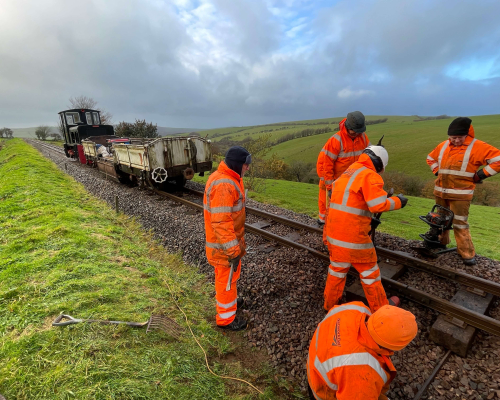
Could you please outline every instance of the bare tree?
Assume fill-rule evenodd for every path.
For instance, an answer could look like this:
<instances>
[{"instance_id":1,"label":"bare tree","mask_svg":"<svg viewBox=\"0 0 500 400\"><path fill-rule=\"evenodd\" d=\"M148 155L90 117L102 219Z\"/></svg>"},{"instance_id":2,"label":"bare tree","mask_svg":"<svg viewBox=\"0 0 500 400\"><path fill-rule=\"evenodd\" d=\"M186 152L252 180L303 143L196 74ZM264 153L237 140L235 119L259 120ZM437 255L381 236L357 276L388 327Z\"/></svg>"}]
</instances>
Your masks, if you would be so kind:
<instances>
[{"instance_id":1,"label":"bare tree","mask_svg":"<svg viewBox=\"0 0 500 400\"><path fill-rule=\"evenodd\" d=\"M112 115L109 111L97 106L98 102L92 98L82 95L78 96L69 98L70 105L68 106L71 108L78 109L93 109L99 111L100 113L101 124L106 125L112 125Z\"/></svg>"},{"instance_id":2,"label":"bare tree","mask_svg":"<svg viewBox=\"0 0 500 400\"><path fill-rule=\"evenodd\" d=\"M35 134L39 140L46 140L48 136L50 133L50 127L42 125L42 126L37 127Z\"/></svg>"}]
</instances>

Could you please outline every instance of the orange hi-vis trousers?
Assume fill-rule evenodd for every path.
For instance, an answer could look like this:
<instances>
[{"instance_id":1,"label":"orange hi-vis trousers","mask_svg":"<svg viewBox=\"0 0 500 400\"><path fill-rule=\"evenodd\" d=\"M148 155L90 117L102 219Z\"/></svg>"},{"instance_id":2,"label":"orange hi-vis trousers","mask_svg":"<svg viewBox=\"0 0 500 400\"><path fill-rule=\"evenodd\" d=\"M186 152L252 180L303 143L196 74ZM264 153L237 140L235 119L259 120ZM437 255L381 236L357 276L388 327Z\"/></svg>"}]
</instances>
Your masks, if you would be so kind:
<instances>
[{"instance_id":1,"label":"orange hi-vis trousers","mask_svg":"<svg viewBox=\"0 0 500 400\"><path fill-rule=\"evenodd\" d=\"M327 211L326 204L326 186L323 179L320 179L319 186L318 204L319 216L319 220L323 222L323 224L326 220L326 209Z\"/></svg>"},{"instance_id":2,"label":"orange hi-vis trousers","mask_svg":"<svg viewBox=\"0 0 500 400\"><path fill-rule=\"evenodd\" d=\"M475 255L475 251L469 229L468 219L471 200L455 200L443 199L436 196L436 204L440 205L449 209L454 213L453 226L454 235L457 245L457 253L464 259L472 259ZM441 244L448 245L450 242L450 231L448 230L440 237Z\"/></svg>"},{"instance_id":3,"label":"orange hi-vis trousers","mask_svg":"<svg viewBox=\"0 0 500 400\"><path fill-rule=\"evenodd\" d=\"M217 315L216 316L216 321L217 325L222 326L230 324L235 318L237 307L237 287L236 285L241 273L241 260L240 260L237 271L233 273L230 290L228 292L227 288L231 267L220 265L215 265L215 274L216 306Z\"/></svg>"},{"instance_id":4,"label":"orange hi-vis trousers","mask_svg":"<svg viewBox=\"0 0 500 400\"><path fill-rule=\"evenodd\" d=\"M327 227L328 213L330 206L330 197L328 197L328 192L329 191L325 190L324 195L325 202L326 206L325 215L325 223L323 227L323 234L322 236L324 245L328 247L327 232ZM326 185L325 184L325 188L326 190Z\"/></svg>"},{"instance_id":5,"label":"orange hi-vis trousers","mask_svg":"<svg viewBox=\"0 0 500 400\"><path fill-rule=\"evenodd\" d=\"M324 295L324 308L328 311L340 301L344 290L347 274L351 266L355 268L359 273L362 286L369 305L372 312L377 311L381 306L389 304L386 294L381 282L380 270L377 263L360 263L336 262L331 260L330 263Z\"/></svg>"}]
</instances>

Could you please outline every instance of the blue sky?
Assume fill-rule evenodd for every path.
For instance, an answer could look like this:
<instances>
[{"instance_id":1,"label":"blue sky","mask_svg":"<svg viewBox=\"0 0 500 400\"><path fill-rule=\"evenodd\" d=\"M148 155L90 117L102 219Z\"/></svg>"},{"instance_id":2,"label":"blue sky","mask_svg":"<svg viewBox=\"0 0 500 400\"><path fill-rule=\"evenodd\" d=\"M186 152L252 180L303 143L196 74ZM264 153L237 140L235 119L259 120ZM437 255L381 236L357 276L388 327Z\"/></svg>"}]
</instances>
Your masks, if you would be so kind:
<instances>
[{"instance_id":1,"label":"blue sky","mask_svg":"<svg viewBox=\"0 0 500 400\"><path fill-rule=\"evenodd\" d=\"M500 113L500 2L496 0L339 0L335 1L279 0L93 0L78 3L59 0L35 2L0 0L0 125L14 127L55 124L57 112L67 107L69 97L81 95L92 97L113 114L115 122L145 118L161 126L200 128L261 124L272 122L342 116L351 110L360 110L369 115L472 115Z\"/></svg>"}]
</instances>

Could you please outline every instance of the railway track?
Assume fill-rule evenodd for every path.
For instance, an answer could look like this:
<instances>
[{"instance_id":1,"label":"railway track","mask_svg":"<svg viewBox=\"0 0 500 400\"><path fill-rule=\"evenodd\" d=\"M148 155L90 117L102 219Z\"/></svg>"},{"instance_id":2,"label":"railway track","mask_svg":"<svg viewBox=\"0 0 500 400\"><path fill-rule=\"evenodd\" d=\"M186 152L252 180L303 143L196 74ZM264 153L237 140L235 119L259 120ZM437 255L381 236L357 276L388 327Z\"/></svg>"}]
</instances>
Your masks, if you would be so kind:
<instances>
[{"instance_id":1,"label":"railway track","mask_svg":"<svg viewBox=\"0 0 500 400\"><path fill-rule=\"evenodd\" d=\"M476 328L481 329L496 336L500 336L500 321L452 303L439 297L391 279L381 276L384 287L393 294L398 294L441 313L460 320ZM449 268L435 265L402 252L393 251L385 248L377 247L377 254L381 257L409 267L418 269L442 278L470 287L471 289L500 296L500 284L493 282ZM263 237L280 244L309 252L313 256L329 264L329 256L325 253L246 223L245 227L246 231ZM250 207L245 207L248 213L300 230L322 234L322 229L295 221ZM175 195L154 189L155 194L174 200L203 212L203 205L187 200ZM189 193L200 198L204 193L190 189L184 189ZM356 277L358 273L350 269L349 274Z\"/></svg>"}]
</instances>

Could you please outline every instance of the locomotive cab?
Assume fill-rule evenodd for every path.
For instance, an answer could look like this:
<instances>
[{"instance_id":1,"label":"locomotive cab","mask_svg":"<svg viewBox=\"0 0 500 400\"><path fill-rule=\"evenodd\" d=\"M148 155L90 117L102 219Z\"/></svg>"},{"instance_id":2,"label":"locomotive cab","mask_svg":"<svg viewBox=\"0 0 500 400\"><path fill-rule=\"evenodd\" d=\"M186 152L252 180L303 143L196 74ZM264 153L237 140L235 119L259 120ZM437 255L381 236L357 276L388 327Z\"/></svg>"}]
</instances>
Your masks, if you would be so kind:
<instances>
[{"instance_id":1,"label":"locomotive cab","mask_svg":"<svg viewBox=\"0 0 500 400\"><path fill-rule=\"evenodd\" d=\"M103 140L115 138L113 125L101 125L100 113L98 110L84 109L72 109L59 112L61 126L64 128L64 149L67 157L78 157L78 145L81 145L81 141L93 137L99 137Z\"/></svg>"}]
</instances>

